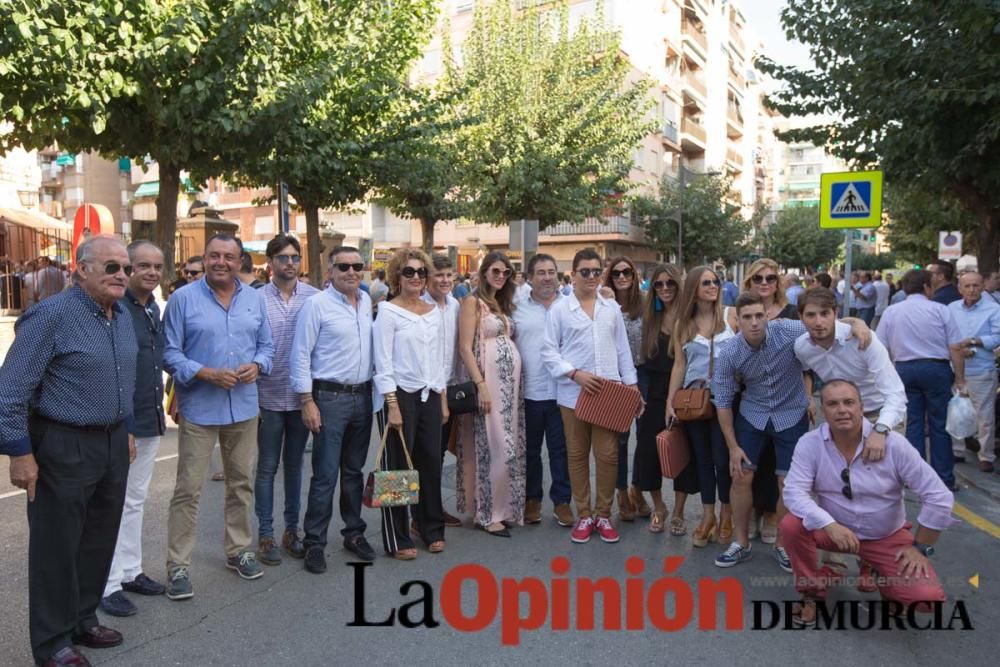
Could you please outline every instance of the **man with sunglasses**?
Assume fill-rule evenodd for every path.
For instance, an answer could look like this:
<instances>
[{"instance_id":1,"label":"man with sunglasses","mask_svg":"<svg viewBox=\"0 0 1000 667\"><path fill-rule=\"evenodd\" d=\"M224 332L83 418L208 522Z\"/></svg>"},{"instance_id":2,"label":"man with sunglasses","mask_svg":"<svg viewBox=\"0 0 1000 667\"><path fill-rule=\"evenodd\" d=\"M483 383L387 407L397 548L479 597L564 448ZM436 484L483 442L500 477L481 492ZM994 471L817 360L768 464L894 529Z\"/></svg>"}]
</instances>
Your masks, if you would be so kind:
<instances>
[{"instance_id":1,"label":"man with sunglasses","mask_svg":"<svg viewBox=\"0 0 1000 667\"><path fill-rule=\"evenodd\" d=\"M177 291L167 304L164 319L166 342L164 361L179 390L179 422L177 478L168 516L167 597L174 601L194 597L188 570L197 537L197 516L199 501L216 441L220 444L226 486L225 541L226 567L237 572L242 579L256 579L263 574L252 549L252 500L257 451L258 399L257 378L271 372L274 349L264 301L259 291L244 285L238 277L242 244L238 238L219 233L208 240L204 254L207 271L205 278Z\"/></svg>"},{"instance_id":2,"label":"man with sunglasses","mask_svg":"<svg viewBox=\"0 0 1000 667\"><path fill-rule=\"evenodd\" d=\"M327 568L324 552L333 511L333 498L339 476L341 485L340 512L345 525L341 531L345 547L362 560L375 561L375 553L365 537L366 524L361 516L364 479L362 469L367 456L373 417L372 379L374 371L372 343L372 307L370 295L359 288L364 264L358 249L345 246L335 248L328 254L330 286L305 302L297 318L290 360L292 390L297 393L305 426L315 434L312 455L312 473L304 522L305 569L314 574L324 573Z\"/></svg>"},{"instance_id":3,"label":"man with sunglasses","mask_svg":"<svg viewBox=\"0 0 1000 667\"><path fill-rule=\"evenodd\" d=\"M128 426L132 463L129 469L125 502L113 561L100 605L105 614L121 617L133 615L139 610L122 591L149 596L162 595L166 588L142 572L142 529L144 505L154 469L156 454L166 427L163 405L163 354L165 341L160 319L160 311L153 294L161 279L164 265L163 252L150 241L140 240L129 245L127 250L133 270L125 296L120 302L131 317L138 346L136 385L133 404L133 417Z\"/></svg>"},{"instance_id":4,"label":"man with sunglasses","mask_svg":"<svg viewBox=\"0 0 1000 667\"><path fill-rule=\"evenodd\" d=\"M863 403L858 386L846 379L829 380L821 392L821 404L826 423L802 437L797 445L784 488L784 500L788 510L780 528L792 566L796 590L804 596L797 617L802 624L811 624L816 618L815 601L824 599L827 586L838 577L817 566L817 549L854 554L873 565L879 576L877 582L883 599L899 601L905 608L917 604L915 611L927 611L925 603L945 600L945 593L930 562L940 532L957 522L951 518L954 497L935 472L901 434L890 431L887 435L885 459L877 464L865 462L861 456L865 441L874 426L863 415ZM904 498L907 489L921 500L915 535L907 519Z\"/></svg>"},{"instance_id":5,"label":"man with sunglasses","mask_svg":"<svg viewBox=\"0 0 1000 667\"><path fill-rule=\"evenodd\" d=\"M72 644L101 649L122 644L122 634L99 624L96 612L111 565L125 498L129 464L128 421L132 418L138 348L132 319L120 302L125 295L132 269L125 246L116 237L97 235L81 243L76 250L76 285L30 308L17 322L15 339L0 370L0 455L9 455L11 484L26 490L30 540L27 560L30 640L35 661L40 665L89 664Z\"/></svg>"},{"instance_id":6,"label":"man with sunglasses","mask_svg":"<svg viewBox=\"0 0 1000 667\"><path fill-rule=\"evenodd\" d=\"M258 559L265 565L281 564L281 554L274 539L273 520L274 480L280 461L284 480L284 530L280 545L290 557L302 559L305 554L299 532L299 523L303 456L309 432L303 421L298 395L291 385L290 361L296 318L303 305L320 290L297 280L302 258L300 242L292 235L280 234L269 241L265 251L272 279L261 287L274 346L274 360L271 374L258 380L260 419L258 427L258 448L257 471L254 486L255 511L258 521Z\"/></svg>"},{"instance_id":7,"label":"man with sunglasses","mask_svg":"<svg viewBox=\"0 0 1000 667\"><path fill-rule=\"evenodd\" d=\"M202 256L192 256L186 262L179 278L170 286L169 290L170 296L178 289L201 278L204 273L204 261Z\"/></svg>"}]
</instances>

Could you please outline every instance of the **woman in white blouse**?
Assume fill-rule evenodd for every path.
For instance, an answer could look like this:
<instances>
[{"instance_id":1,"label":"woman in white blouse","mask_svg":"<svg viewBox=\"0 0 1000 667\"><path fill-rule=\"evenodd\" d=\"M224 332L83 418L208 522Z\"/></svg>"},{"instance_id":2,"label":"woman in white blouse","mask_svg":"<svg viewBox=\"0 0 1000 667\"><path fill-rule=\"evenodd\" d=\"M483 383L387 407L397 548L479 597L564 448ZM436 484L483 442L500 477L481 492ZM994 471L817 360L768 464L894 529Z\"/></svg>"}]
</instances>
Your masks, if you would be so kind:
<instances>
[{"instance_id":1,"label":"woman in white blouse","mask_svg":"<svg viewBox=\"0 0 1000 667\"><path fill-rule=\"evenodd\" d=\"M394 431L389 434L385 452L385 469L404 469L407 463L397 434L402 433L420 478L419 502L412 506L412 519L421 538L433 554L444 550L444 518L441 489L441 425L448 417L445 387L447 379L443 361L443 320L439 309L421 298L432 264L425 253L417 249L405 249L398 252L388 263L387 276L393 300L380 304L379 315L373 326L373 343L375 367L374 385L385 401L385 421ZM409 531L406 506L382 508L382 536L386 551L398 560L412 560L418 555Z\"/></svg>"}]
</instances>

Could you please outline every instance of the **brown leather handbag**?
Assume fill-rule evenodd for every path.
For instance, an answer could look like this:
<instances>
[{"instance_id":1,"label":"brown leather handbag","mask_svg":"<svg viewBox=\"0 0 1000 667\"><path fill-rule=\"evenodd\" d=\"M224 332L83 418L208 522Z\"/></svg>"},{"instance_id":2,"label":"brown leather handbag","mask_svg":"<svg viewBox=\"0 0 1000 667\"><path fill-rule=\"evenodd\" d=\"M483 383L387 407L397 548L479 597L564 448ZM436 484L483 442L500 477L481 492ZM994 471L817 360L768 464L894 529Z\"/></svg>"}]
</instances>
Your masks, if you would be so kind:
<instances>
[{"instance_id":1,"label":"brown leather handbag","mask_svg":"<svg viewBox=\"0 0 1000 667\"><path fill-rule=\"evenodd\" d=\"M710 355L708 380L700 380L694 383L688 388L677 390L673 398L672 405L675 414L678 420L683 422L708 420L714 417L715 413L711 398L710 384L714 369L714 333L710 343Z\"/></svg>"}]
</instances>

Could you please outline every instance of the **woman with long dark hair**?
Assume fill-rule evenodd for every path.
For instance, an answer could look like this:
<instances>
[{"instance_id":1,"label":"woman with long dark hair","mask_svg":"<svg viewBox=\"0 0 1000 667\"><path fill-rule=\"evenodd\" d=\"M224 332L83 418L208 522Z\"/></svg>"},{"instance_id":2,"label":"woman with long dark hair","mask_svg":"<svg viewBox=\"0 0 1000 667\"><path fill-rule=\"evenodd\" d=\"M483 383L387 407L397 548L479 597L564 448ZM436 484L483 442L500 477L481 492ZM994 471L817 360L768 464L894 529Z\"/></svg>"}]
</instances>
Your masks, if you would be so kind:
<instances>
[{"instance_id":1,"label":"woman with long dark hair","mask_svg":"<svg viewBox=\"0 0 1000 667\"><path fill-rule=\"evenodd\" d=\"M510 537L508 525L522 525L524 516L526 485L526 445L521 380L521 359L513 338L513 318L515 289L512 264L504 253L494 250L485 257L478 271L478 288L462 302L459 317L459 349L468 377L476 384L479 407L478 413L461 415L457 443L457 507L460 512L473 511L476 526L495 536Z\"/></svg>"},{"instance_id":2,"label":"woman with long dark hair","mask_svg":"<svg viewBox=\"0 0 1000 667\"><path fill-rule=\"evenodd\" d=\"M720 278L710 266L698 266L689 272L685 280L673 334L674 358L666 409L668 418L677 417L672 404L677 390L699 384L709 387L715 361L718 357L721 346L736 335L728 321L728 314L722 307ZM704 547L718 536L719 543L730 543L732 536L732 517L729 497L731 481L728 450L716 416L708 420L684 422L684 426L698 471L698 480L703 506L703 518L692 534L693 546ZM717 521L715 511L716 491L721 504L720 516Z\"/></svg>"}]
</instances>

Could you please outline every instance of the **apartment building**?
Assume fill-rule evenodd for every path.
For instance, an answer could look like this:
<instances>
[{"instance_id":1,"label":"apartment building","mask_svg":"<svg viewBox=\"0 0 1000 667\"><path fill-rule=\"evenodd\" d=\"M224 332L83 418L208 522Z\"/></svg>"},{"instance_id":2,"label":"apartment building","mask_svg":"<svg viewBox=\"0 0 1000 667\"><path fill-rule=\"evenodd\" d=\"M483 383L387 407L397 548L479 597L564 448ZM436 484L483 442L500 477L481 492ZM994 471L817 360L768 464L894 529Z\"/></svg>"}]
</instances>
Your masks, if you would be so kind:
<instances>
[{"instance_id":1,"label":"apartment building","mask_svg":"<svg viewBox=\"0 0 1000 667\"><path fill-rule=\"evenodd\" d=\"M38 192L40 210L46 214L72 224L77 210L83 203L102 205L107 208L114 220L114 232L121 234L130 235L131 215L131 162L127 159L107 159L96 153L70 154L54 145L38 152L38 163L42 177L41 186Z\"/></svg>"}]
</instances>

